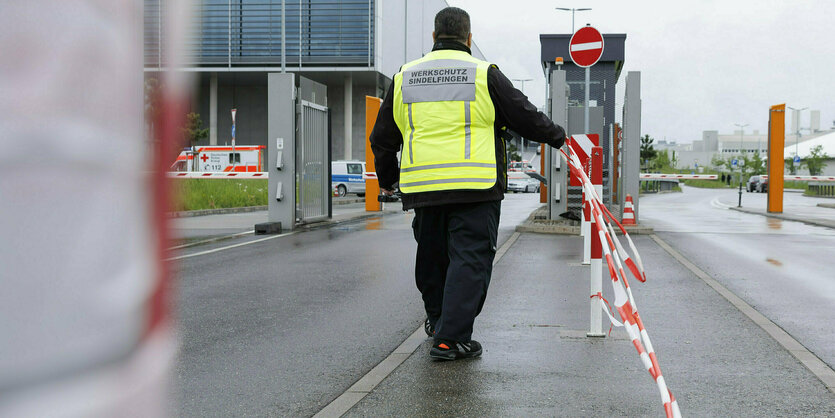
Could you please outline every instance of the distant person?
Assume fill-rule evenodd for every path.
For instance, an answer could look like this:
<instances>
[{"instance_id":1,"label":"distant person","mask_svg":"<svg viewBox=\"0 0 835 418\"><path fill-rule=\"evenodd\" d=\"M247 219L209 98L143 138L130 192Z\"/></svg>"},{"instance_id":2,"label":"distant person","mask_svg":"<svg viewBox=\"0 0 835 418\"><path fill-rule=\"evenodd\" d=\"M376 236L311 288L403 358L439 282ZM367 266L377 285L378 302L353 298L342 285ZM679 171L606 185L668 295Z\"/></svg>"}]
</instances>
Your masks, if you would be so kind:
<instances>
[{"instance_id":1,"label":"distant person","mask_svg":"<svg viewBox=\"0 0 835 418\"><path fill-rule=\"evenodd\" d=\"M726 177L726 185L729 186L730 186L731 180L731 174L728 174Z\"/></svg>"},{"instance_id":2,"label":"distant person","mask_svg":"<svg viewBox=\"0 0 835 418\"><path fill-rule=\"evenodd\" d=\"M726 177L724 173L721 173L721 179L722 183L725 183L726 179Z\"/></svg>"},{"instance_id":3,"label":"distant person","mask_svg":"<svg viewBox=\"0 0 835 418\"><path fill-rule=\"evenodd\" d=\"M423 57L402 66L386 95L370 138L381 191L389 196L398 182L402 194L403 210L415 208L413 228L417 246L415 275L417 286L422 295L427 316L424 326L426 333L434 339L430 354L432 358L448 360L479 356L482 352L482 345L472 339L474 319L480 313L486 296L497 246L497 234L501 204L506 187L505 145L501 139L505 126L521 135L559 148L565 143L565 131L536 109L496 66L471 56L472 37L469 15L462 9L448 6L437 14L434 21L433 50ZM396 154L403 149L399 168Z\"/></svg>"}]
</instances>

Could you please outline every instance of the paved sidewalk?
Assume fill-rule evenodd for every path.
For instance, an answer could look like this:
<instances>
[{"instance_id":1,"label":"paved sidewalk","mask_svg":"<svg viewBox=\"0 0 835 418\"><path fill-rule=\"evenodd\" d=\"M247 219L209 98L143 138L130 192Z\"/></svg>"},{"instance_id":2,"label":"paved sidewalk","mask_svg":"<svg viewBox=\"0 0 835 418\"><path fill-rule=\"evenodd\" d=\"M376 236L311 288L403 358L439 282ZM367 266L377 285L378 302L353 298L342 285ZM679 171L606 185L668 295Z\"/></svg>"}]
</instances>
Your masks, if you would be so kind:
<instances>
[{"instance_id":1,"label":"paved sidewalk","mask_svg":"<svg viewBox=\"0 0 835 418\"><path fill-rule=\"evenodd\" d=\"M255 224L267 221L268 211L262 210L259 211L175 218L171 220L174 238L187 241L192 241L213 238L252 231ZM352 204L334 205L333 210L333 218L325 222L329 224L343 222L360 218L374 216L376 212L366 212L364 203L350 203ZM401 210L402 206L399 202L385 204L385 212L396 212Z\"/></svg>"},{"instance_id":2,"label":"paved sidewalk","mask_svg":"<svg viewBox=\"0 0 835 418\"><path fill-rule=\"evenodd\" d=\"M741 212L760 215L784 220L801 222L807 224L831 228L835 228L835 212L831 203L819 203L826 200L819 198L809 198L808 204L802 205L784 205L783 213L768 213L766 208L754 207L731 207L730 209Z\"/></svg>"},{"instance_id":3,"label":"paved sidewalk","mask_svg":"<svg viewBox=\"0 0 835 418\"><path fill-rule=\"evenodd\" d=\"M566 219L548 220L548 210L547 205L543 204L542 206L533 212L524 222L517 225L516 231L520 232L554 234L579 236L581 227L579 221L571 221ZM625 225L624 227L630 235L647 235L653 233L653 229L646 225ZM620 211L616 205L611 210L614 214ZM619 228L615 227L615 231L619 236L621 233Z\"/></svg>"},{"instance_id":4,"label":"paved sidewalk","mask_svg":"<svg viewBox=\"0 0 835 418\"><path fill-rule=\"evenodd\" d=\"M477 320L474 338L484 345L484 354L476 359L439 363L427 357L431 342L428 338L400 366L348 412L349 416L663 416L660 394L623 330L617 328L606 339L589 339L584 336L589 316L588 267L579 265L582 239L578 237L523 233L497 263L484 311ZM685 416L835 416L835 394L771 336L657 244L650 235L634 237L647 268L648 283L632 283L634 294L667 382ZM604 277L604 297L612 297L611 282ZM366 330L370 341L375 341L374 330Z\"/></svg>"}]
</instances>

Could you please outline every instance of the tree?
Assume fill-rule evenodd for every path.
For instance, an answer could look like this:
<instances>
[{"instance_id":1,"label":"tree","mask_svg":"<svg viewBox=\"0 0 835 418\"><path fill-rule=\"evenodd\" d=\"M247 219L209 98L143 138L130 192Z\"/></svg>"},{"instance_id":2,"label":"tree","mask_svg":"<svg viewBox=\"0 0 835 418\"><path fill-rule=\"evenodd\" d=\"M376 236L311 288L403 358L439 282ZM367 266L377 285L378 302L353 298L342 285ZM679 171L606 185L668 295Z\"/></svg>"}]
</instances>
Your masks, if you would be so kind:
<instances>
[{"instance_id":1,"label":"tree","mask_svg":"<svg viewBox=\"0 0 835 418\"><path fill-rule=\"evenodd\" d=\"M182 129L184 139L188 140L190 145L194 148L199 141L208 137L209 128L202 128L203 124L201 117L198 113L191 112L187 115L186 126Z\"/></svg>"},{"instance_id":2,"label":"tree","mask_svg":"<svg viewBox=\"0 0 835 418\"><path fill-rule=\"evenodd\" d=\"M655 158L657 153L653 146L654 139L647 134L642 137L641 138L640 157L642 162L647 163Z\"/></svg>"},{"instance_id":3,"label":"tree","mask_svg":"<svg viewBox=\"0 0 835 418\"><path fill-rule=\"evenodd\" d=\"M751 164L750 171L752 175L760 175L765 174L764 161L761 157L759 152L755 152L752 158L746 161L746 164L749 163Z\"/></svg>"},{"instance_id":4,"label":"tree","mask_svg":"<svg viewBox=\"0 0 835 418\"><path fill-rule=\"evenodd\" d=\"M802 160L795 164L792 157L786 157L785 160L785 164L787 171L788 169L789 174L794 175L798 174L798 171L806 167L806 163Z\"/></svg>"},{"instance_id":5,"label":"tree","mask_svg":"<svg viewBox=\"0 0 835 418\"><path fill-rule=\"evenodd\" d=\"M207 138L209 129L207 128L202 128L203 124L201 117L198 113L192 112L187 115L186 125L182 129L183 138L189 141L189 144L193 147L201 140ZM192 161L196 162L196 158Z\"/></svg>"},{"instance_id":6,"label":"tree","mask_svg":"<svg viewBox=\"0 0 835 418\"><path fill-rule=\"evenodd\" d=\"M508 164L508 169L509 167L509 163L513 161L522 161L522 157L517 148L516 145L511 142L509 143L508 144L507 151L509 155Z\"/></svg>"},{"instance_id":7,"label":"tree","mask_svg":"<svg viewBox=\"0 0 835 418\"><path fill-rule=\"evenodd\" d=\"M674 161L670 158L668 150L662 150L656 152L656 157L652 160L650 169L665 172L672 172L674 169Z\"/></svg>"},{"instance_id":8,"label":"tree","mask_svg":"<svg viewBox=\"0 0 835 418\"><path fill-rule=\"evenodd\" d=\"M823 145L818 145L811 149L809 156L804 159L804 163L809 171L810 175L815 176L820 175L826 165L825 160L830 157L823 151Z\"/></svg>"},{"instance_id":9,"label":"tree","mask_svg":"<svg viewBox=\"0 0 835 418\"><path fill-rule=\"evenodd\" d=\"M802 161L800 164L796 165L794 164L793 159L794 158L788 157L784 159L785 165L785 166L788 171L790 175L796 175L798 170L802 164Z\"/></svg>"},{"instance_id":10,"label":"tree","mask_svg":"<svg viewBox=\"0 0 835 418\"><path fill-rule=\"evenodd\" d=\"M738 160L738 166L737 170L741 172L743 178L747 178L750 174L752 166L750 159L747 155L742 155Z\"/></svg>"},{"instance_id":11,"label":"tree","mask_svg":"<svg viewBox=\"0 0 835 418\"><path fill-rule=\"evenodd\" d=\"M729 167L726 160L722 159L720 155L714 155L711 160L711 166L715 168L720 169L725 166L727 165Z\"/></svg>"}]
</instances>

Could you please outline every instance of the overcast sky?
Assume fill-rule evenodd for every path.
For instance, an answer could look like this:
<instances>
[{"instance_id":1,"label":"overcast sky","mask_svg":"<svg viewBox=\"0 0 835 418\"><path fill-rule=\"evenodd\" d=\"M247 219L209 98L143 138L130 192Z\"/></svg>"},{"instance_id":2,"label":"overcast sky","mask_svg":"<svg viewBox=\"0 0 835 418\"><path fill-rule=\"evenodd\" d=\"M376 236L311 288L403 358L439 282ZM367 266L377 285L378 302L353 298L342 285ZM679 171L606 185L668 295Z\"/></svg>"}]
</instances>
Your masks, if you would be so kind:
<instances>
[{"instance_id":1,"label":"overcast sky","mask_svg":"<svg viewBox=\"0 0 835 418\"><path fill-rule=\"evenodd\" d=\"M594 10L576 13L576 27L590 23L603 33L626 33L625 64L619 85L624 81L626 71L642 71L642 132L656 138L689 142L702 138L702 130L718 130L720 134L731 134L737 123L750 125L744 130L766 132L769 106L782 103L797 108L807 107L821 111L821 129L831 128L835 119L835 0L660 1L446 0L450 5L464 8L471 15L473 38L488 60L497 64L509 78L534 78L525 84L525 92L538 107L544 104L545 81L540 60L539 33L571 33L571 13L553 9L557 7L575 8L590 7ZM809 127L809 110L802 112L801 126ZM621 103L623 90L617 92Z\"/></svg>"}]
</instances>

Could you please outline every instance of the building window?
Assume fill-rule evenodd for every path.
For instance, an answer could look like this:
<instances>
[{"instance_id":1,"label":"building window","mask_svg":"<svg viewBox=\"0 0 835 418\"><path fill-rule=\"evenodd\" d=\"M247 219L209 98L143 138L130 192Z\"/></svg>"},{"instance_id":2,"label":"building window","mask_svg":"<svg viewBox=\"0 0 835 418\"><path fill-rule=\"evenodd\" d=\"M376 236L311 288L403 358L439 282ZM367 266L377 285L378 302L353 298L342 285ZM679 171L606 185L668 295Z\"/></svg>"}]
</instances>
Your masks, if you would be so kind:
<instances>
[{"instance_id":1,"label":"building window","mask_svg":"<svg viewBox=\"0 0 835 418\"><path fill-rule=\"evenodd\" d=\"M212 65L247 64L252 65L281 64L281 0L199 0L197 4L193 26L185 41L192 49L186 60L186 65ZM374 0L299 0L285 2L285 53L288 65L306 65L373 64L374 25ZM159 3L167 0L144 0L145 66L163 66L159 61L159 45L164 34L159 25L161 13L165 6Z\"/></svg>"}]
</instances>

